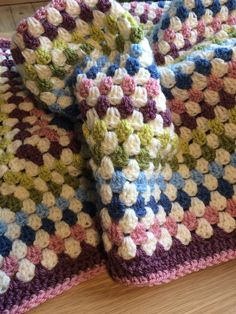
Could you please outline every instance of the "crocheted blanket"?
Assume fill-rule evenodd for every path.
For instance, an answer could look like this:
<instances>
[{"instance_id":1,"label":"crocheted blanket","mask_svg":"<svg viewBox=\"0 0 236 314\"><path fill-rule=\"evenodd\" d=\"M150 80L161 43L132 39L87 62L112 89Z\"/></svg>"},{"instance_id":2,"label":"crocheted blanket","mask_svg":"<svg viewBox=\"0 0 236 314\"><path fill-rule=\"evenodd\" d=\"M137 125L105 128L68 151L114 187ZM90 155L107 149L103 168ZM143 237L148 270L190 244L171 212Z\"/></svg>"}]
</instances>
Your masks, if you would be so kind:
<instances>
[{"instance_id":1,"label":"crocheted blanket","mask_svg":"<svg viewBox=\"0 0 236 314\"><path fill-rule=\"evenodd\" d=\"M21 21L11 41L0 39L0 314L22 313L55 296L106 269L114 280L138 286L165 283L195 271L236 258L236 148L236 0L181 0L153 2L127 2L120 4L112 0L54 0L45 7L38 9L35 15Z\"/></svg>"}]
</instances>

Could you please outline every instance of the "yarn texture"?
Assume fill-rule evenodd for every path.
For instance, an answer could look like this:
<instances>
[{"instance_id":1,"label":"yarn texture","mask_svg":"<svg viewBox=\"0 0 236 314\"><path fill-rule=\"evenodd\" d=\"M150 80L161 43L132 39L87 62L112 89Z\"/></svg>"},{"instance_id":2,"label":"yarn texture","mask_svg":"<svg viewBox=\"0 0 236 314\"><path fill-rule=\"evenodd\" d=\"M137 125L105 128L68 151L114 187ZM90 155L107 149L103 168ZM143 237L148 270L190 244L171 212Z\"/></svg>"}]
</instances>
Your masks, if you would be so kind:
<instances>
[{"instance_id":1,"label":"yarn texture","mask_svg":"<svg viewBox=\"0 0 236 314\"><path fill-rule=\"evenodd\" d=\"M100 239L98 231L95 226L96 218L96 213L94 185L86 168L86 156L83 152L83 144L78 141L78 136L70 122L45 112L34 106L34 102L25 88L15 68L9 48L9 42L1 40L0 56L1 60L0 69L1 76L0 81L0 118L1 122L0 191L0 313L21 313L33 307L49 298L90 277L102 270L103 256L100 246Z\"/></svg>"},{"instance_id":2,"label":"yarn texture","mask_svg":"<svg viewBox=\"0 0 236 314\"><path fill-rule=\"evenodd\" d=\"M211 1L193 0L174 0L171 4L170 8L162 17L161 21L156 27L153 33L152 37L155 60L158 65L162 65L172 63L182 55L185 55L187 51L195 48L195 45L205 41L212 40L216 43L229 38L235 37L236 31L236 4L235 0L222 1L216 0Z\"/></svg>"},{"instance_id":3,"label":"yarn texture","mask_svg":"<svg viewBox=\"0 0 236 314\"><path fill-rule=\"evenodd\" d=\"M110 65L119 65L120 54L129 54L131 47L142 40L142 48L151 50L143 34L148 32L154 23L158 22L164 9L157 5L138 4L127 4L123 7L115 1L106 0L92 1L78 1L73 0L63 1L54 0L46 7L38 9L33 17L26 18L18 25L16 33L13 37L11 50L18 69L22 76L26 87L36 98L43 108L52 112L62 114L74 120L78 117L79 111L74 99L74 91L75 79L78 73L86 73L92 80L104 66L108 69ZM151 58L146 54L146 62ZM136 19L130 14L136 15ZM131 13L127 9L129 8Z\"/></svg>"},{"instance_id":4,"label":"yarn texture","mask_svg":"<svg viewBox=\"0 0 236 314\"><path fill-rule=\"evenodd\" d=\"M235 150L236 128L236 0L220 1L182 0L151 2L134 1L121 3L111 0L53 0L48 5L37 10L34 15L20 22L11 41L0 40L0 299L0 313L9 314L22 313L107 269L112 278L125 285L144 286L159 285L196 271L236 258L236 154Z\"/></svg>"}]
</instances>

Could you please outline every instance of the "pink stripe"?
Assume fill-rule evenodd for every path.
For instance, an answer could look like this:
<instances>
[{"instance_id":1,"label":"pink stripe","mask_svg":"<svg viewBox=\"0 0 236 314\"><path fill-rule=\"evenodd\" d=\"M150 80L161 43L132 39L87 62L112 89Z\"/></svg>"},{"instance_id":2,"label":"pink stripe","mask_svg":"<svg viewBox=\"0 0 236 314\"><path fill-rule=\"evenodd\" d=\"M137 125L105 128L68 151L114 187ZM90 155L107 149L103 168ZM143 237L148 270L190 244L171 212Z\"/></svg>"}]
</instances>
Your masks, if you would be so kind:
<instances>
[{"instance_id":1,"label":"pink stripe","mask_svg":"<svg viewBox=\"0 0 236 314\"><path fill-rule=\"evenodd\" d=\"M221 253L217 253L212 256L210 256L205 259L201 258L200 260L194 260L190 262L186 262L169 271L168 270L150 274L146 276L138 277L134 277L136 276L130 278L126 277L120 278L114 278L118 281L126 285L132 285L141 287L144 286L151 286L158 285L172 281L191 273L198 271L207 267L223 263L236 258L236 251L232 250L222 251Z\"/></svg>"},{"instance_id":2,"label":"pink stripe","mask_svg":"<svg viewBox=\"0 0 236 314\"><path fill-rule=\"evenodd\" d=\"M118 281L126 285L143 286L149 286L158 285L172 281L191 273L198 271L207 267L219 264L236 258L236 251L231 250L227 251L223 251L218 254L214 254L213 258L210 255L207 259L194 260L191 262L187 262L170 271L160 272L150 274L146 277L132 277L132 279L124 278L114 278ZM30 310L31 309L48 300L53 298L76 285L85 281L104 271L106 266L99 266L94 269L90 270L72 278L73 279L67 279L63 284L59 284L54 288L52 288L33 296L30 300L24 300L20 306L14 306L11 310L7 310L2 313L5 314L20 314Z\"/></svg>"},{"instance_id":3,"label":"pink stripe","mask_svg":"<svg viewBox=\"0 0 236 314\"><path fill-rule=\"evenodd\" d=\"M20 314L30 310L31 309L48 300L53 298L58 295L79 284L92 278L105 270L105 266L101 265L103 266L98 266L95 268L91 270L89 270L71 278L67 278L62 284L58 284L55 288L51 288L45 291L43 291L36 295L32 295L32 298L29 300L24 300L20 306L13 306L12 310L7 310L2 313L5 314Z\"/></svg>"}]
</instances>

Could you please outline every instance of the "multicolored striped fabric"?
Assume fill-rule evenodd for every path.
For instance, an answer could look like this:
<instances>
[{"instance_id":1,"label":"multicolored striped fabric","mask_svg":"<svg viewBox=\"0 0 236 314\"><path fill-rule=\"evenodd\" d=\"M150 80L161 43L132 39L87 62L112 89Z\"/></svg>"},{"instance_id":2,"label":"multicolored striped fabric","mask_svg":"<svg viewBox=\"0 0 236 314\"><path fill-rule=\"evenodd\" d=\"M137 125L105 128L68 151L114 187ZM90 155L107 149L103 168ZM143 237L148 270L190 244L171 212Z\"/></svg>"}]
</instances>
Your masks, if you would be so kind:
<instances>
[{"instance_id":1,"label":"multicolored striped fabric","mask_svg":"<svg viewBox=\"0 0 236 314\"><path fill-rule=\"evenodd\" d=\"M155 60L158 65L173 63L175 59L185 54L197 44L203 41L212 40L216 43L228 38L235 37L236 31L236 0L212 0L208 1L202 0L173 0L167 12L162 17L161 21L157 26L152 36Z\"/></svg>"},{"instance_id":2,"label":"multicolored striped fabric","mask_svg":"<svg viewBox=\"0 0 236 314\"><path fill-rule=\"evenodd\" d=\"M22 313L103 270L105 261L112 278L120 282L137 286L162 284L212 265L227 261L236 257L236 156L235 148L236 130L236 77L235 0L210 1L134 2L120 4L112 0L55 0L20 23L13 38L10 51L8 41L1 40L0 61L0 274L0 313L9 314Z\"/></svg>"},{"instance_id":3,"label":"multicolored striped fabric","mask_svg":"<svg viewBox=\"0 0 236 314\"><path fill-rule=\"evenodd\" d=\"M103 255L100 246L100 239L96 224L96 193L93 182L86 167L86 155L83 143L78 141L79 137L72 124L64 118L55 117L36 107L17 72L9 49L11 44L7 41L1 40L0 45L0 142L0 287L0 313L21 313L77 284L93 276L103 268Z\"/></svg>"},{"instance_id":4,"label":"multicolored striped fabric","mask_svg":"<svg viewBox=\"0 0 236 314\"><path fill-rule=\"evenodd\" d=\"M145 190L144 196L138 204L130 205L124 209L120 201L117 210L121 217L114 216L114 212L102 209L102 219L104 230L103 239L108 252L110 269L113 277L124 283L139 285L149 285L158 284L172 280L189 273L236 257L236 205L235 190L236 174L235 151L236 125L235 114L236 78L235 74L236 64L236 41L232 41L221 46L213 45L193 54L185 60L169 67L164 67L160 70L162 88L168 100L168 105L171 111L176 133L179 137L179 151L171 162L166 164L163 169L156 178L152 176L154 189L150 191L147 184L143 184L145 178L139 186ZM152 202L146 203L146 193L151 194ZM126 198L131 199L131 191ZM145 204L143 209L140 204Z\"/></svg>"},{"instance_id":5,"label":"multicolored striped fabric","mask_svg":"<svg viewBox=\"0 0 236 314\"><path fill-rule=\"evenodd\" d=\"M62 114L76 121L79 114L78 107L74 101L73 88L78 73L85 73L92 80L105 64L107 68L114 63L118 66L123 61L120 60L121 55L130 54L131 46L143 40L142 44L143 50L149 49L149 54L152 54L150 47L143 38L145 33L152 28L153 24L158 22L164 10L156 4L152 5L143 3L124 5L124 9L117 1L101 0L92 2L68 0L67 1L53 0L48 6L37 10L34 16L24 20L18 25L16 33L13 37L11 50L18 69L23 78L25 85L36 98L43 108L52 112ZM136 19L128 12L127 6ZM150 60L149 55L146 60Z\"/></svg>"}]
</instances>

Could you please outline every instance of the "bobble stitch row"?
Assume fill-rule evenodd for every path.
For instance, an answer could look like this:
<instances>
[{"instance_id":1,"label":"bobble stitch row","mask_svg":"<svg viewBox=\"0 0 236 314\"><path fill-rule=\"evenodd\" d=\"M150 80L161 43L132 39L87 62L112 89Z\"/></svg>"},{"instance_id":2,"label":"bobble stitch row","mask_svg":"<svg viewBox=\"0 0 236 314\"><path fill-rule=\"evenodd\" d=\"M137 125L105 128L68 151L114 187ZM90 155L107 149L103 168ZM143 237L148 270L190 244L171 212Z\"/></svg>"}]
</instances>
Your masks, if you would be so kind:
<instances>
[{"instance_id":1,"label":"bobble stitch row","mask_svg":"<svg viewBox=\"0 0 236 314\"><path fill-rule=\"evenodd\" d=\"M60 254L64 254L73 261L83 255L84 245L88 245L96 249L100 240L93 221L96 211L91 192L92 188L90 181L84 175L86 164L81 151L81 144L76 138L70 123L65 119L54 117L35 107L19 79L12 85L10 81L18 76L9 53L1 50L2 57L0 66L1 80L0 111L1 121L0 132L1 144L0 185L0 297L7 292L12 282L16 279L24 283L30 283L37 275L37 267L42 266L48 271L53 269L59 264ZM49 61L48 55L41 51L38 55L43 65ZM35 75L30 66L28 71Z\"/></svg>"},{"instance_id":2,"label":"bobble stitch row","mask_svg":"<svg viewBox=\"0 0 236 314\"><path fill-rule=\"evenodd\" d=\"M175 59L180 57L195 46L200 43L211 39L216 42L224 40L228 38L234 37L235 32L236 18L235 12L236 8L236 4L234 0L225 1L222 4L217 0L207 2L205 1L191 1L177 0L172 2L168 10L162 17L160 22L153 31L153 48L156 62L160 65L173 63Z\"/></svg>"}]
</instances>

